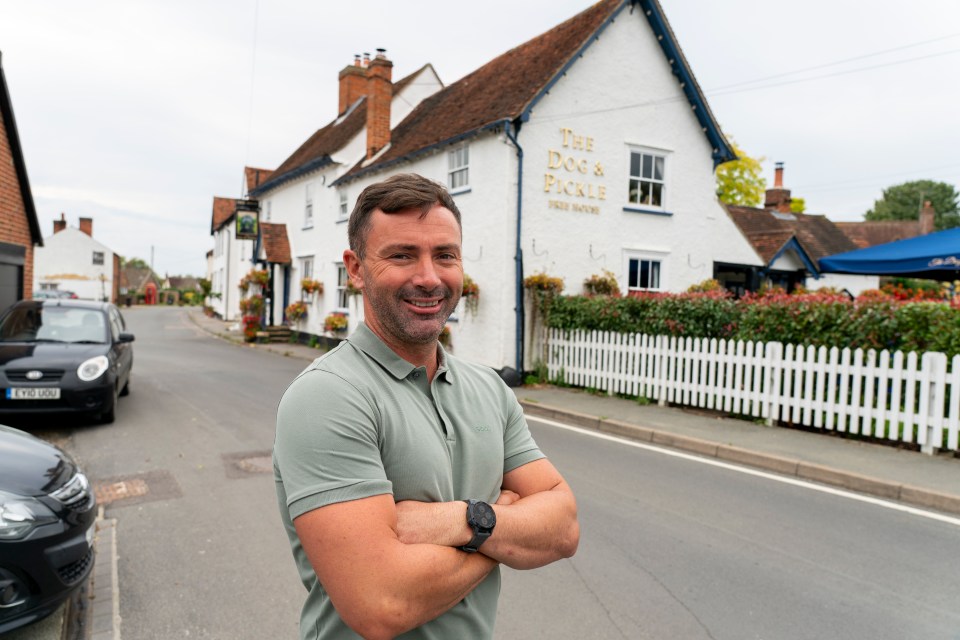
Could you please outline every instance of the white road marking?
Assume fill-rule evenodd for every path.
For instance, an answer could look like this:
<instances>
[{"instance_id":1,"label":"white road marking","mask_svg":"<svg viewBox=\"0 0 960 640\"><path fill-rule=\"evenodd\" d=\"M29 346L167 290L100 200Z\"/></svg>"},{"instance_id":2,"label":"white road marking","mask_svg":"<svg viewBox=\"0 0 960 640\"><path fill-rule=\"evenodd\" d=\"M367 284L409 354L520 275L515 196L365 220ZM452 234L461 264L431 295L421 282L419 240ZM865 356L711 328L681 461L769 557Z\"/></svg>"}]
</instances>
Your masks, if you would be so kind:
<instances>
[{"instance_id":1,"label":"white road marking","mask_svg":"<svg viewBox=\"0 0 960 640\"><path fill-rule=\"evenodd\" d=\"M925 510L886 500L814 483L807 481L749 468L717 460L607 434L526 414L527 419L581 434L683 459L800 487L882 507L942 522L960 527L960 518Z\"/></svg>"}]
</instances>

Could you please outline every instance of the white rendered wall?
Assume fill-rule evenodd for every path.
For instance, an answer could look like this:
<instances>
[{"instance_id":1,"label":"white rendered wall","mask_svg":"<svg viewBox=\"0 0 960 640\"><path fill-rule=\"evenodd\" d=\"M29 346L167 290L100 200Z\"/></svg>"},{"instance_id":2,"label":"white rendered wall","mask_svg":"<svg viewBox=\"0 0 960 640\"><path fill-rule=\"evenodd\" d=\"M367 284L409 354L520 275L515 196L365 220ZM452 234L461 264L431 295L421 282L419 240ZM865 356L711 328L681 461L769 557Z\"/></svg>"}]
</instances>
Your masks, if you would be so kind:
<instances>
[{"instance_id":1,"label":"white rendered wall","mask_svg":"<svg viewBox=\"0 0 960 640\"><path fill-rule=\"evenodd\" d=\"M33 291L42 290L41 284L56 284L59 290L73 291L79 298L91 300L105 300L113 301L114 261L114 253L107 247L80 230L72 227L67 228L44 239L44 246L34 248L34 274ZM103 252L103 265L93 265L93 252Z\"/></svg>"},{"instance_id":2,"label":"white rendered wall","mask_svg":"<svg viewBox=\"0 0 960 640\"><path fill-rule=\"evenodd\" d=\"M841 291L845 290L855 297L859 295L866 290L879 288L879 276L869 276L845 274L838 274L829 273L821 275L819 279L810 277L806 279L805 286L808 290L814 291L823 288L829 288L836 289Z\"/></svg>"}]
</instances>

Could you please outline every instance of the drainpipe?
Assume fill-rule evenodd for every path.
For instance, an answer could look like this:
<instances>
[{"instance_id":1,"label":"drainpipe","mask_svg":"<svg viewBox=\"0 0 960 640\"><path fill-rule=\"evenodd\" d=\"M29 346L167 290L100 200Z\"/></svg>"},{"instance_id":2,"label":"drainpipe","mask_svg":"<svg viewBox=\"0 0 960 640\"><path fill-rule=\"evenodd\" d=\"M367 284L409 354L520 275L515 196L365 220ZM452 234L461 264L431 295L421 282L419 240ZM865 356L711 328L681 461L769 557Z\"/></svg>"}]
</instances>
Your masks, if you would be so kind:
<instances>
[{"instance_id":1,"label":"drainpipe","mask_svg":"<svg viewBox=\"0 0 960 640\"><path fill-rule=\"evenodd\" d=\"M516 320L515 335L516 370L522 377L524 358L524 334L525 316L523 300L523 270L521 237L522 225L522 190L523 150L516 138L516 134L519 133L519 122L515 125L509 121L504 121L506 135L511 142L515 146L518 163L517 178L517 203L516 226L515 265L515 316Z\"/></svg>"}]
</instances>

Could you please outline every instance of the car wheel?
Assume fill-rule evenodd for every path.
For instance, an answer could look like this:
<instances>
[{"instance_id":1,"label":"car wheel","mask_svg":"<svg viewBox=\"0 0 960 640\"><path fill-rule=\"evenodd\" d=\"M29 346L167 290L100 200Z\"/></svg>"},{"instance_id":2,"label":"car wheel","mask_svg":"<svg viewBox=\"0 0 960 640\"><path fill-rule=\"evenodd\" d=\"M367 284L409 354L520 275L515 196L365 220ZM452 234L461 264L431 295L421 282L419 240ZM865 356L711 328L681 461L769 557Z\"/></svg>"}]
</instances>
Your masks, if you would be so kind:
<instances>
[{"instance_id":1,"label":"car wheel","mask_svg":"<svg viewBox=\"0 0 960 640\"><path fill-rule=\"evenodd\" d=\"M124 385L119 394L119 396L123 397L129 395L130 391L130 378L128 377L127 381Z\"/></svg>"},{"instance_id":2,"label":"car wheel","mask_svg":"<svg viewBox=\"0 0 960 640\"><path fill-rule=\"evenodd\" d=\"M113 401L109 409L100 413L99 418L99 422L103 424L110 424L115 421L117 404L118 404L118 392L114 386L113 393Z\"/></svg>"}]
</instances>

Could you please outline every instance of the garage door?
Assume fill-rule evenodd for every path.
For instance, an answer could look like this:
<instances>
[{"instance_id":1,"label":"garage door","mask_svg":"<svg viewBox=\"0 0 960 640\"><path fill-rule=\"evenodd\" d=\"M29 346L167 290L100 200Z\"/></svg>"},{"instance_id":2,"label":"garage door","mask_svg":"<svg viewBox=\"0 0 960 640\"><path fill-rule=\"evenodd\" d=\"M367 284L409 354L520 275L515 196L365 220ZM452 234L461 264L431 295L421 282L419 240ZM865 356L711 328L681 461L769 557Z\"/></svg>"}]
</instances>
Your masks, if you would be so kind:
<instances>
[{"instance_id":1,"label":"garage door","mask_svg":"<svg viewBox=\"0 0 960 640\"><path fill-rule=\"evenodd\" d=\"M21 246L0 242L0 312L23 297L23 271L25 248Z\"/></svg>"}]
</instances>

